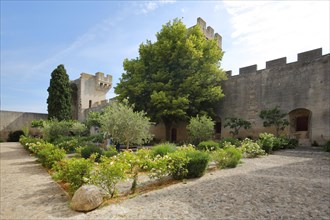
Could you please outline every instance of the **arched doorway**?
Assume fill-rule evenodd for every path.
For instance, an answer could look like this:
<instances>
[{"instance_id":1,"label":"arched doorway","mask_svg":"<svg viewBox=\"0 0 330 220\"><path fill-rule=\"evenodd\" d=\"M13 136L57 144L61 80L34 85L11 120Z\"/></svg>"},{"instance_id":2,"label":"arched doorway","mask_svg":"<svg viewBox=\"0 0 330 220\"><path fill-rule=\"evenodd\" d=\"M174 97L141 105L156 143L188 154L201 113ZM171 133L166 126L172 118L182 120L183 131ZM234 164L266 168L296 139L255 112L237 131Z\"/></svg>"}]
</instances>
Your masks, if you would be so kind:
<instances>
[{"instance_id":1,"label":"arched doorway","mask_svg":"<svg viewBox=\"0 0 330 220\"><path fill-rule=\"evenodd\" d=\"M290 125L290 135L294 137L300 141L298 142L309 142L310 144L311 130L311 119L312 113L309 109L300 108L294 110L289 113Z\"/></svg>"}]
</instances>

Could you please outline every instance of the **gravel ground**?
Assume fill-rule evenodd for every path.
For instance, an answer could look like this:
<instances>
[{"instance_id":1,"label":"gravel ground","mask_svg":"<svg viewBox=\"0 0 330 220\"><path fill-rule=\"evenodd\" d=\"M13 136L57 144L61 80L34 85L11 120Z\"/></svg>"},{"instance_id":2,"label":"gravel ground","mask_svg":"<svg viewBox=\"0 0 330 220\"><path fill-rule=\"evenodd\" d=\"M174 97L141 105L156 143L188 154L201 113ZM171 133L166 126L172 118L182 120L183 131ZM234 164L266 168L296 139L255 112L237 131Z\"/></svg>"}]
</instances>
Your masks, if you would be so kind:
<instances>
[{"instance_id":1,"label":"gravel ground","mask_svg":"<svg viewBox=\"0 0 330 220\"><path fill-rule=\"evenodd\" d=\"M244 159L242 164L234 169L219 170L214 172L208 173L202 178L190 180L185 184L180 183L158 190L134 197L118 204L106 206L85 214L72 211L68 208L68 202L64 193L39 164L18 144L1 143L1 219L150 219L330 219L330 154L315 148L300 148L293 150L280 151L270 156L254 159Z\"/></svg>"}]
</instances>

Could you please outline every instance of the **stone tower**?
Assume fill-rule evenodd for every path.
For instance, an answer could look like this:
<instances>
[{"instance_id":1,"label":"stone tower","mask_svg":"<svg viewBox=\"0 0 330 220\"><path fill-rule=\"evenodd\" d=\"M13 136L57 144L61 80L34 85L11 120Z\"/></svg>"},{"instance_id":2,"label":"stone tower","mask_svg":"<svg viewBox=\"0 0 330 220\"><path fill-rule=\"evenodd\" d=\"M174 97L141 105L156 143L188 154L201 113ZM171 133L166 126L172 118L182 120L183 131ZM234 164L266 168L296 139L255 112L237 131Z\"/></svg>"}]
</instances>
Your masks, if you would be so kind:
<instances>
[{"instance_id":1,"label":"stone tower","mask_svg":"<svg viewBox=\"0 0 330 220\"><path fill-rule=\"evenodd\" d=\"M94 75L91 75L86 73L82 73L79 79L73 81L74 85L72 98L73 97L72 103L73 105L73 118L83 122L86 119L85 110L91 108L96 107L102 103L107 102L106 97L107 92L111 89L112 85L112 76L110 75L104 76L104 73L98 72Z\"/></svg>"},{"instance_id":2,"label":"stone tower","mask_svg":"<svg viewBox=\"0 0 330 220\"><path fill-rule=\"evenodd\" d=\"M222 37L218 33L214 33L214 29L211 27L210 26L206 27L206 23L202 18L198 17L197 20L197 25L200 27L206 38L207 39L216 39L219 47L222 48Z\"/></svg>"}]
</instances>

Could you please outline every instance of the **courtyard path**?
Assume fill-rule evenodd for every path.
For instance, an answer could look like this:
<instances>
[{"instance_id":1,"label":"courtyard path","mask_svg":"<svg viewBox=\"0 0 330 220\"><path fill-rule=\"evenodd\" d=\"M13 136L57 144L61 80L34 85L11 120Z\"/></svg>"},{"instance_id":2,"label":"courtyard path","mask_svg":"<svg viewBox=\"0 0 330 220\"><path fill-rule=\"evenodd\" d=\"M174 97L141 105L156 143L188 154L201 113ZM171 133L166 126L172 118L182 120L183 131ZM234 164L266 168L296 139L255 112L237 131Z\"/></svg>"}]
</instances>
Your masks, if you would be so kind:
<instances>
[{"instance_id":1,"label":"courtyard path","mask_svg":"<svg viewBox=\"0 0 330 220\"><path fill-rule=\"evenodd\" d=\"M0 219L18 219L22 220L29 219L61 219L81 215L81 213L77 213L71 210L68 206L68 200L66 195L58 185L52 180L50 176L40 163L37 163L35 157L30 155L19 143L0 143L1 176L0 184L1 190L1 203L0 201L1 212Z\"/></svg>"},{"instance_id":2,"label":"courtyard path","mask_svg":"<svg viewBox=\"0 0 330 220\"><path fill-rule=\"evenodd\" d=\"M270 156L254 159L244 159L242 164L234 169L221 170L210 173L199 179L190 180L185 184L181 183L135 197L119 204L106 206L85 214L71 211L68 207L68 202L64 193L51 179L45 170L17 143L1 143L1 219L116 219L263 219L330 219L330 154L315 148L300 148L293 150L280 151Z\"/></svg>"}]
</instances>

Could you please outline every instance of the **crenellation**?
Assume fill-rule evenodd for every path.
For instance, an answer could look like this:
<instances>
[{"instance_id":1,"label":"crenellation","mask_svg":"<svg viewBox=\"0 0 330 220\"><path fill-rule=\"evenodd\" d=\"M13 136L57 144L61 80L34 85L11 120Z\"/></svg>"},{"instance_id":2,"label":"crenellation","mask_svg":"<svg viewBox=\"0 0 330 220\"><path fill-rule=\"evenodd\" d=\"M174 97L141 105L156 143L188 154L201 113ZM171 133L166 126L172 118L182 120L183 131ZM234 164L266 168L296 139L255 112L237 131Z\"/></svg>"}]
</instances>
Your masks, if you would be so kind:
<instances>
[{"instance_id":1,"label":"crenellation","mask_svg":"<svg viewBox=\"0 0 330 220\"><path fill-rule=\"evenodd\" d=\"M256 73L261 73L266 70L279 67L287 67L292 64L298 63L309 62L322 57L326 56L327 55L322 55L322 48L312 50L308 51L297 54L298 60L298 61L287 63L287 57L284 57L268 61L266 61L266 67L265 69L257 70L257 65L255 64L256 65L247 66L239 68L239 75L244 74L258 72ZM232 71L230 70L225 73L230 72L231 74L230 75L226 74L229 76L234 76L236 75L232 75Z\"/></svg>"},{"instance_id":2,"label":"crenellation","mask_svg":"<svg viewBox=\"0 0 330 220\"><path fill-rule=\"evenodd\" d=\"M214 29L212 27L208 26L206 30L206 34L207 38L211 39L214 38Z\"/></svg>"},{"instance_id":3,"label":"crenellation","mask_svg":"<svg viewBox=\"0 0 330 220\"><path fill-rule=\"evenodd\" d=\"M201 28L203 32L204 32L204 31L206 28L206 23L202 18L198 17L197 20L197 26L198 24Z\"/></svg>"},{"instance_id":4,"label":"crenellation","mask_svg":"<svg viewBox=\"0 0 330 220\"><path fill-rule=\"evenodd\" d=\"M207 39L214 39L216 40L219 47L220 48L222 48L222 38L220 34L216 33L213 32L215 32L213 28L210 26L209 25L206 29L206 23L201 17L197 18L197 24L195 25L198 25L203 33Z\"/></svg>"},{"instance_id":5,"label":"crenellation","mask_svg":"<svg viewBox=\"0 0 330 220\"><path fill-rule=\"evenodd\" d=\"M231 77L232 75L232 71L230 70L228 71L226 71L226 73L227 77Z\"/></svg>"},{"instance_id":6,"label":"crenellation","mask_svg":"<svg viewBox=\"0 0 330 220\"><path fill-rule=\"evenodd\" d=\"M275 60L266 61L266 69L275 68L281 66L283 66L287 64L287 58L285 57L281 57L283 58L273 59Z\"/></svg>"},{"instance_id":7,"label":"crenellation","mask_svg":"<svg viewBox=\"0 0 330 220\"><path fill-rule=\"evenodd\" d=\"M317 48L319 49L316 49L304 52L298 54L298 62L309 62L313 60L322 56L322 48Z\"/></svg>"},{"instance_id":8,"label":"crenellation","mask_svg":"<svg viewBox=\"0 0 330 220\"><path fill-rule=\"evenodd\" d=\"M257 71L257 66L256 64L254 65L248 66L240 68L239 69L239 74L244 74L253 73Z\"/></svg>"}]
</instances>

